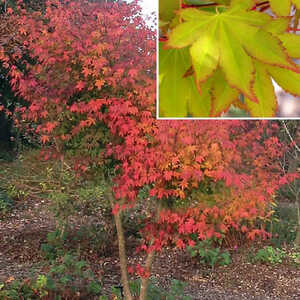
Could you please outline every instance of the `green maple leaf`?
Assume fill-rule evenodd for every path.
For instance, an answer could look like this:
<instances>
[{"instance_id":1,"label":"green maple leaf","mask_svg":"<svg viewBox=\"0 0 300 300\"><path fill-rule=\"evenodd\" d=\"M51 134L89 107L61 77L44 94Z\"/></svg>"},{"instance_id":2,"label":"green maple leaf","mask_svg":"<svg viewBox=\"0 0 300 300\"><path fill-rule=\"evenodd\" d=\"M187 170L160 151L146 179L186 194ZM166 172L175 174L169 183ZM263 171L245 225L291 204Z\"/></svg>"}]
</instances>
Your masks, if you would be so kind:
<instances>
[{"instance_id":1,"label":"green maple leaf","mask_svg":"<svg viewBox=\"0 0 300 300\"><path fill-rule=\"evenodd\" d=\"M258 103L252 101L247 98L245 100L245 104L249 111L252 116L267 117L271 117L275 115L278 107L275 93L273 84L271 79L264 65L257 61L255 63L256 73L254 85L254 90L259 100Z\"/></svg>"},{"instance_id":2,"label":"green maple leaf","mask_svg":"<svg viewBox=\"0 0 300 300\"><path fill-rule=\"evenodd\" d=\"M227 83L223 73L219 68L212 77L202 84L202 91L200 94L197 88L195 82L192 77L184 77L183 75L191 64L189 53L186 48L180 49L173 49L163 50L160 43L159 60L160 60L159 71L159 117L184 117L188 116L195 117L207 117L212 116L216 117L220 115L229 108L232 102L237 100L239 96L238 90L231 88Z\"/></svg>"},{"instance_id":3,"label":"green maple leaf","mask_svg":"<svg viewBox=\"0 0 300 300\"><path fill-rule=\"evenodd\" d=\"M228 110L233 102L237 101L239 97L239 93L237 89L232 88L227 84L226 79L223 72L219 69L214 73L214 74L212 78L211 91L210 89L211 101L212 105L211 106L210 116L214 117L218 117L219 116L224 112Z\"/></svg>"},{"instance_id":4,"label":"green maple leaf","mask_svg":"<svg viewBox=\"0 0 300 300\"><path fill-rule=\"evenodd\" d=\"M246 105L253 116L266 117L274 116L277 109L277 103L271 80L271 76L287 90L297 94L297 81L289 80L287 84L283 78L289 77L298 80L300 69L290 58L300 56L300 50L295 48L295 43L299 45L300 37L293 34L284 33L289 25L289 18L279 18L275 19L265 14L250 10L253 5L253 1L249 0L242 1L232 0L230 8L221 13L213 13L194 8L184 9L177 12L182 22L171 31L166 47L171 48L184 48L189 50L192 65L194 72L196 84L200 92L206 93L204 83L211 78L213 84L209 86L211 99L210 116L219 115L222 109L226 110L237 98L237 90L246 96ZM214 96L215 91L223 90L228 92L217 93L218 97ZM216 77L221 83L217 83Z\"/></svg>"},{"instance_id":5,"label":"green maple leaf","mask_svg":"<svg viewBox=\"0 0 300 300\"><path fill-rule=\"evenodd\" d=\"M175 11L179 9L180 7L180 0L160 0L159 3L159 19L162 21L167 22L171 21L174 17L175 15Z\"/></svg>"},{"instance_id":6,"label":"green maple leaf","mask_svg":"<svg viewBox=\"0 0 300 300\"><path fill-rule=\"evenodd\" d=\"M300 0L269 0L272 11L277 15L280 16L286 16L290 15L291 9L292 4L294 4L298 10L299 8L300 10Z\"/></svg>"},{"instance_id":7,"label":"green maple leaf","mask_svg":"<svg viewBox=\"0 0 300 300\"><path fill-rule=\"evenodd\" d=\"M280 35L278 35L278 36L286 50L289 56L293 58L300 58L300 38L298 35L289 33L284 33Z\"/></svg>"},{"instance_id":8,"label":"green maple leaf","mask_svg":"<svg viewBox=\"0 0 300 300\"><path fill-rule=\"evenodd\" d=\"M211 100L209 92L209 80L206 84L205 92L200 95L195 84L195 82L192 77L183 77L184 73L187 71L191 64L189 54L187 49L178 49L163 50L160 42L159 57L159 117L186 117L187 115L208 117L211 106Z\"/></svg>"},{"instance_id":9,"label":"green maple leaf","mask_svg":"<svg viewBox=\"0 0 300 300\"><path fill-rule=\"evenodd\" d=\"M287 92L294 95L295 96L299 96L300 94L300 84L299 86L300 78L300 74L298 73L293 72L289 70L284 70L284 69L273 66L268 66L268 72L277 83L279 85Z\"/></svg>"}]
</instances>

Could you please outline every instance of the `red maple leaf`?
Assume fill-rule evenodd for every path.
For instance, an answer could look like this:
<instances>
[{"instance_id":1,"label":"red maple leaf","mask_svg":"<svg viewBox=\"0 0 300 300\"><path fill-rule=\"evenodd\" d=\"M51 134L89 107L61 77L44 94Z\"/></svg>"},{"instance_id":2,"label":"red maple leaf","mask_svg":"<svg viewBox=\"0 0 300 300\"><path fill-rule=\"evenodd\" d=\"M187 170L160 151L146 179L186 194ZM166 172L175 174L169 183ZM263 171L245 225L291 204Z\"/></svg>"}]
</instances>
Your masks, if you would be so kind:
<instances>
[{"instance_id":1,"label":"red maple leaf","mask_svg":"<svg viewBox=\"0 0 300 300\"><path fill-rule=\"evenodd\" d=\"M80 82L77 82L76 89L80 91L84 89L85 85L86 84L82 81L78 81Z\"/></svg>"}]
</instances>

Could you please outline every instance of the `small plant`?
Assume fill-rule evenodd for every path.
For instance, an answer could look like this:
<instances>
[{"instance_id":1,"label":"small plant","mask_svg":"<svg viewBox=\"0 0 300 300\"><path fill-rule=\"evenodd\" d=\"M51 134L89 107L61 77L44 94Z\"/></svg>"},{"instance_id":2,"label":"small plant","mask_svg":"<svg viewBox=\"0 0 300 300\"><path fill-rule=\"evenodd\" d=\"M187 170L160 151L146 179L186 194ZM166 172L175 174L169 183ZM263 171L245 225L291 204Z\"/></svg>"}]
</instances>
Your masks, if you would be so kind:
<instances>
[{"instance_id":1,"label":"small plant","mask_svg":"<svg viewBox=\"0 0 300 300\"><path fill-rule=\"evenodd\" d=\"M45 275L40 275L35 279L26 279L22 281L12 278L3 283L0 282L0 299L10 300L29 299L33 300L44 299L78 299L79 294L81 299L94 299L93 296L99 296L103 300L108 299L101 295L102 291L102 287L101 285L90 270L84 261L80 261L75 257L69 254L67 254L51 268L49 273Z\"/></svg>"},{"instance_id":2,"label":"small plant","mask_svg":"<svg viewBox=\"0 0 300 300\"><path fill-rule=\"evenodd\" d=\"M93 294L99 294L101 290L101 286L99 282L95 279L93 273L85 261L80 260L75 256L71 254L67 253L62 257L57 259L51 268L47 277L48 288L53 289L64 291L67 290L71 291L74 293L87 289L87 292Z\"/></svg>"},{"instance_id":3,"label":"small plant","mask_svg":"<svg viewBox=\"0 0 300 300\"><path fill-rule=\"evenodd\" d=\"M178 300L176 299L185 300L190 300L192 299L188 296L184 296L184 287L187 285L183 282L175 279L173 279L169 290L166 295L166 299L169 300Z\"/></svg>"},{"instance_id":4,"label":"small plant","mask_svg":"<svg viewBox=\"0 0 300 300\"><path fill-rule=\"evenodd\" d=\"M278 248L274 248L271 246L267 246L263 248L259 250L258 250L257 254L254 257L254 261L257 261L265 263L269 263L273 264L282 263L282 260L286 255L285 251L282 250Z\"/></svg>"},{"instance_id":5,"label":"small plant","mask_svg":"<svg viewBox=\"0 0 300 300\"><path fill-rule=\"evenodd\" d=\"M26 199L29 195L30 194L26 191L19 188L15 185L14 184L10 184L7 188L7 193L9 197L15 199L19 200L22 199Z\"/></svg>"},{"instance_id":6,"label":"small plant","mask_svg":"<svg viewBox=\"0 0 300 300\"><path fill-rule=\"evenodd\" d=\"M218 247L214 247L211 239L205 239L207 240L199 241L196 245L192 246L188 246L187 249L191 257L199 257L200 259L200 263L210 265L213 269L215 265L220 265L222 266L227 265L231 263L231 257L229 252L227 251L222 252L220 248Z\"/></svg>"},{"instance_id":7,"label":"small plant","mask_svg":"<svg viewBox=\"0 0 300 300\"><path fill-rule=\"evenodd\" d=\"M36 297L34 293L34 289L30 287L31 283L27 280L22 281L18 280L14 280L14 278L10 278L6 283L0 283L0 299L16 300L23 299L38 299L38 297Z\"/></svg>"},{"instance_id":8,"label":"small plant","mask_svg":"<svg viewBox=\"0 0 300 300\"><path fill-rule=\"evenodd\" d=\"M53 260L55 260L58 256L62 256L63 255L65 251L64 246L64 242L65 242L67 238L67 234L66 230L62 235L62 232L58 229L56 229L56 230L47 234L47 243L42 243L41 248L42 252L46 259Z\"/></svg>"}]
</instances>

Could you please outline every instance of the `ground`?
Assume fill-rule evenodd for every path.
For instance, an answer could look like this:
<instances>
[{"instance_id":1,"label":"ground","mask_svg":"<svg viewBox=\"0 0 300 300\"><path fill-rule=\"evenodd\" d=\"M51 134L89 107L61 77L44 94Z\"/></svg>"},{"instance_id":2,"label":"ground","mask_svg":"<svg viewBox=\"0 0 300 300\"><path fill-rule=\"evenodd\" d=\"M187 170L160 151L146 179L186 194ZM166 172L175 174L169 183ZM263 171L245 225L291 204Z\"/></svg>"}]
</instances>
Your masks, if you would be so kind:
<instances>
[{"instance_id":1,"label":"ground","mask_svg":"<svg viewBox=\"0 0 300 300\"><path fill-rule=\"evenodd\" d=\"M245 246L231 251L233 263L224 267L218 266L213 270L207 266L201 265L197 259L193 259L184 251L167 249L163 252L157 255L153 268L153 274L160 286L165 287L170 284L171 279L177 279L188 283L184 291L194 299L281 299L300 299L300 267L285 261L279 264L269 265L258 263L254 264L250 262L248 252L250 245ZM47 209L47 201L36 200L19 201L15 209L0 220L0 283L12 277L17 278L25 278L47 271L47 266L40 250L41 246L46 240L47 233L55 229L55 220ZM81 255L91 263L93 270L102 281L104 285L104 289L108 294L112 286L120 284L119 267L116 242L110 248L100 252L93 248L82 249ZM131 241L127 253L133 253L130 257L130 263L135 264L143 261L142 254L135 254L135 242ZM76 220L72 229L76 230ZM255 247L263 247L255 243ZM97 218L92 221L97 223Z\"/></svg>"}]
</instances>

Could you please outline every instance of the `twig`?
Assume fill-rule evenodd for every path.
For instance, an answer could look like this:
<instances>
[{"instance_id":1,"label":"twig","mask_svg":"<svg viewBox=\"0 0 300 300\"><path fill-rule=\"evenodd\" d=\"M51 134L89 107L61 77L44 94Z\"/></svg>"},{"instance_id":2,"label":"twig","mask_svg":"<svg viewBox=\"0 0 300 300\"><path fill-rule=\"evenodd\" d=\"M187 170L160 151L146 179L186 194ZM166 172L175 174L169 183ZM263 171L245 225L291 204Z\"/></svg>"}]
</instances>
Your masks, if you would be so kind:
<instances>
[{"instance_id":1,"label":"twig","mask_svg":"<svg viewBox=\"0 0 300 300\"><path fill-rule=\"evenodd\" d=\"M285 130L291 141L295 147L298 152L300 152L300 148L298 146L291 135L286 125L284 119L282 122L284 126Z\"/></svg>"}]
</instances>

